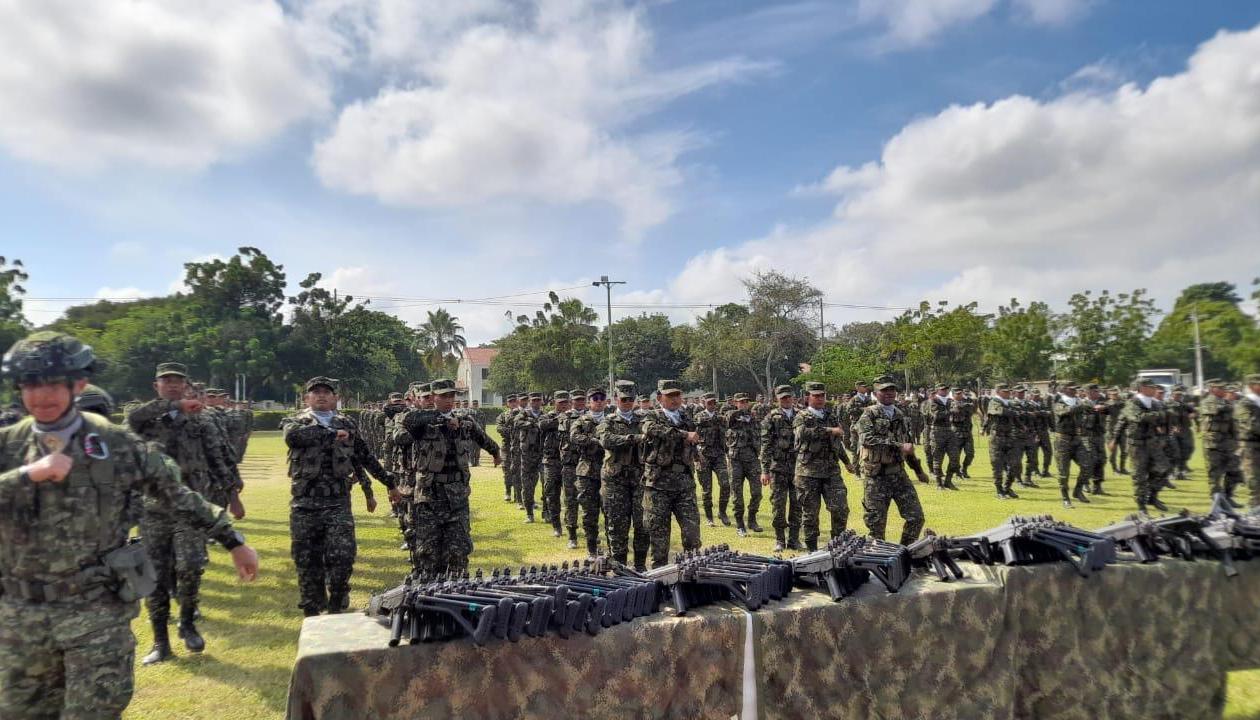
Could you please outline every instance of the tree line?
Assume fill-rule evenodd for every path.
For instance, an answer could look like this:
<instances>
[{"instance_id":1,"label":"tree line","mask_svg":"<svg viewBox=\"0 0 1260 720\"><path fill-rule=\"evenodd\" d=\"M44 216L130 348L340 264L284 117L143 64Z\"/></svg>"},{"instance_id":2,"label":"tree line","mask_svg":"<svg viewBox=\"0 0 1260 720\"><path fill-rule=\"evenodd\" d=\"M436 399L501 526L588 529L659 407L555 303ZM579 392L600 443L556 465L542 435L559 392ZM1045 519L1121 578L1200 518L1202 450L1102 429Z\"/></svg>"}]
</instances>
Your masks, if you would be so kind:
<instances>
[{"instance_id":1,"label":"tree line","mask_svg":"<svg viewBox=\"0 0 1260 720\"><path fill-rule=\"evenodd\" d=\"M1072 296L1063 312L1054 312L1046 302L1013 300L986 314L975 303L923 302L888 321L825 324L823 293L805 279L766 270L745 279L746 301L718 306L688 323L674 324L666 314L646 312L611 324L614 373L648 391L661 378L681 378L693 387L765 394L780 382L824 381L833 392L851 388L856 380L889 373L915 387L938 382L974 386L1055 376L1112 384L1127 383L1141 367L1193 368L1194 317L1198 318L1206 376L1237 376L1260 369L1260 328L1234 285L1224 282L1195 284L1183 290L1170 310L1162 313L1142 288L1127 292L1083 291ZM123 399L150 395L153 366L167 359L186 363L197 378L231 389L238 374L244 375L251 399L292 400L304 378L323 373L344 380L351 395L376 399L413 381L453 374L467 344L457 317L439 307L415 328L359 299L320 287L321 273L309 273L289 297L285 270L256 248L242 247L229 259L186 263L184 292L129 302L102 301L73 307L48 327L77 335L94 346L107 363L99 382ZM500 350L491 365L488 386L499 393L602 385L608 375L608 332L594 308L554 293L532 314L510 315L513 329L490 344ZM27 272L20 260L0 258L0 346L6 347L33 328L21 311ZM1250 298L1260 302L1259 277Z\"/></svg>"}]
</instances>

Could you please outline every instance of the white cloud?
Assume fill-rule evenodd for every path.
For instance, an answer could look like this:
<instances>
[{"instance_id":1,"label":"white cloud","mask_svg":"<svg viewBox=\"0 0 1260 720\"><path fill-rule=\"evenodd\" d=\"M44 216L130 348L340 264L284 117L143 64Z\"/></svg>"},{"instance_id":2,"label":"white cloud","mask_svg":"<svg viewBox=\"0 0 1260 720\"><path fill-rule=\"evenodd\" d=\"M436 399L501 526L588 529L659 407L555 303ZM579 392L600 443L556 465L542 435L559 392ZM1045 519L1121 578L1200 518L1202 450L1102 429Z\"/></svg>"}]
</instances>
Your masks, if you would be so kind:
<instances>
[{"instance_id":1,"label":"white cloud","mask_svg":"<svg viewBox=\"0 0 1260 720\"><path fill-rule=\"evenodd\" d=\"M765 68L737 58L661 71L652 67L652 37L639 11L613 3L586 4L546 1L525 4L481 2L433 19L383 2L356 34L367 38L371 58L399 66L400 79L374 96L344 107L330 134L316 146L313 161L318 176L329 187L374 196L391 205L461 207L505 199L566 205L606 201L620 210L629 234L661 222L672 212L666 190L682 181L676 159L700 140L689 132L647 132L634 128L633 122L674 99ZM383 20L396 15L396 24Z\"/></svg>"},{"instance_id":2,"label":"white cloud","mask_svg":"<svg viewBox=\"0 0 1260 720\"><path fill-rule=\"evenodd\" d=\"M998 0L859 0L858 15L861 20L885 25L887 32L887 42L899 45L916 45L932 38L948 28L975 20L989 13L998 4Z\"/></svg>"},{"instance_id":3,"label":"white cloud","mask_svg":"<svg viewBox=\"0 0 1260 720\"><path fill-rule=\"evenodd\" d=\"M0 1L0 46L6 49L0 72L0 144L17 157L64 168L91 169L118 162L158 167L200 169L275 135L288 125L327 108L329 89L322 73L308 61L279 4L268 0L132 0L128 2L76 2L72 0Z\"/></svg>"},{"instance_id":4,"label":"white cloud","mask_svg":"<svg viewBox=\"0 0 1260 720\"><path fill-rule=\"evenodd\" d=\"M1094 0L1011 0L1016 11L1032 22L1041 25L1060 26L1068 24L1086 14L1090 8L1094 4Z\"/></svg>"},{"instance_id":5,"label":"white cloud","mask_svg":"<svg viewBox=\"0 0 1260 720\"><path fill-rule=\"evenodd\" d=\"M1188 283L1219 279L1245 283L1255 274L1255 239L1260 236L1260 55L1260 27L1246 32L1223 32L1199 47L1181 73L1156 79L1144 88L1130 83L1108 93L1069 93L1044 102L1016 95L988 105L954 106L908 125L887 142L879 160L859 167L841 166L809 190L839 196L833 218L810 229L777 229L765 238L711 250L692 258L668 290L670 298L728 295L750 270L770 266L809 277L834 300L906 305L922 299L977 300L989 309L1014 297L1060 302L1079 289L1146 287L1166 302Z\"/></svg>"}]
</instances>

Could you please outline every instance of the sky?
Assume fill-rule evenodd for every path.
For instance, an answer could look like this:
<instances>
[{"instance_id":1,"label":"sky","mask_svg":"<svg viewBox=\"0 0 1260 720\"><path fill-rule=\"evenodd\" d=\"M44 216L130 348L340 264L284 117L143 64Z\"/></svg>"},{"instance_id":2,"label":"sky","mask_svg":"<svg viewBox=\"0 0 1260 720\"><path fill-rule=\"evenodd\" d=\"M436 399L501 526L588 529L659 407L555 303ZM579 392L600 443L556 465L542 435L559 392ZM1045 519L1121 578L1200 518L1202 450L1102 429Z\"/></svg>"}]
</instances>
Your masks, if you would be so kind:
<instances>
[{"instance_id":1,"label":"sky","mask_svg":"<svg viewBox=\"0 0 1260 720\"><path fill-rule=\"evenodd\" d=\"M662 310L681 323L715 305L745 298L743 279L769 269L807 278L825 293L830 323L888 318L921 301L976 302L988 312L1016 297L1062 307L1074 291L1145 287L1165 307L1190 283L1225 280L1248 289L1260 262L1260 4L1218 0L910 0L594 2L575 0L132 0L0 0L0 255L21 258L29 270L27 316L38 325L88 298L137 298L180 290L184 264L256 246L285 267L291 288L313 271L330 287L415 323L441 304L459 318L472 345L511 331L510 315L536 310L550 288L604 308L601 275L626 283L613 288L614 318Z\"/></svg>"}]
</instances>

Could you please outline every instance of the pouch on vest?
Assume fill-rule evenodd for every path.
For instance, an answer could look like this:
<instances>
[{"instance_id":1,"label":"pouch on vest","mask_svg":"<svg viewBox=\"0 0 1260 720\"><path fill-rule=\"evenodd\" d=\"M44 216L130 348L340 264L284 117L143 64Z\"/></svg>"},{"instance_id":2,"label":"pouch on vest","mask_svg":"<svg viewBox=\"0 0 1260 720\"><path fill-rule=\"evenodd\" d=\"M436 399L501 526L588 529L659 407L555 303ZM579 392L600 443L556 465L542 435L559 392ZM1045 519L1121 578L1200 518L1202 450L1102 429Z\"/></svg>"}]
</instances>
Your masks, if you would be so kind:
<instances>
[{"instance_id":1,"label":"pouch on vest","mask_svg":"<svg viewBox=\"0 0 1260 720\"><path fill-rule=\"evenodd\" d=\"M157 581L156 571L140 539L134 537L129 542L105 555L101 560L111 573L117 586L117 595L123 602L134 602L150 595L156 589Z\"/></svg>"}]
</instances>

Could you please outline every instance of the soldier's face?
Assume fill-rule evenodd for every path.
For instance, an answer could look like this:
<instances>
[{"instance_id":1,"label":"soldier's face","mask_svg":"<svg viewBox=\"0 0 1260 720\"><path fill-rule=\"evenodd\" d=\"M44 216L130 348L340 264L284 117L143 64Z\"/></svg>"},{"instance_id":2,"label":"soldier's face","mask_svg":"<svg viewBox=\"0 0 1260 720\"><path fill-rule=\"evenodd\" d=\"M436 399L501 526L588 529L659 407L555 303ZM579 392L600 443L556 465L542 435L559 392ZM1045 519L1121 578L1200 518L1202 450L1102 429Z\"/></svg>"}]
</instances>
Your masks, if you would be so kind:
<instances>
[{"instance_id":1,"label":"soldier's face","mask_svg":"<svg viewBox=\"0 0 1260 720\"><path fill-rule=\"evenodd\" d=\"M682 396L681 391L677 393L662 394L660 397L660 401L663 407L670 410L676 410L682 405ZM747 401L743 401L745 408L748 404Z\"/></svg>"},{"instance_id":2,"label":"soldier's face","mask_svg":"<svg viewBox=\"0 0 1260 720\"><path fill-rule=\"evenodd\" d=\"M529 404L531 409L535 411L541 410L542 404L541 398L531 398Z\"/></svg>"},{"instance_id":3,"label":"soldier's face","mask_svg":"<svg viewBox=\"0 0 1260 720\"><path fill-rule=\"evenodd\" d=\"M179 375L165 375L156 379L154 386L155 390L162 399L176 401L184 399L185 393L188 388L187 378Z\"/></svg>"},{"instance_id":4,"label":"soldier's face","mask_svg":"<svg viewBox=\"0 0 1260 720\"><path fill-rule=\"evenodd\" d=\"M586 401L585 397L581 397L583 398L578 398L573 401L573 409L580 411L585 410L586 406Z\"/></svg>"},{"instance_id":5,"label":"soldier's face","mask_svg":"<svg viewBox=\"0 0 1260 720\"><path fill-rule=\"evenodd\" d=\"M789 395L778 398L778 406L782 409L788 409L792 407L795 402L795 398Z\"/></svg>"},{"instance_id":6,"label":"soldier's face","mask_svg":"<svg viewBox=\"0 0 1260 720\"><path fill-rule=\"evenodd\" d=\"M604 410L606 403L606 398L602 396L595 396L588 399L588 404L591 411L597 413L601 412Z\"/></svg>"},{"instance_id":7,"label":"soldier's face","mask_svg":"<svg viewBox=\"0 0 1260 720\"><path fill-rule=\"evenodd\" d=\"M336 409L337 399L337 395L329 388L325 386L316 386L306 393L305 398L308 408L317 411L327 411Z\"/></svg>"},{"instance_id":8,"label":"soldier's face","mask_svg":"<svg viewBox=\"0 0 1260 720\"><path fill-rule=\"evenodd\" d=\"M1093 400L1097 400L1101 398L1101 393L1097 390L1088 390L1087 392L1089 399Z\"/></svg>"},{"instance_id":9,"label":"soldier's face","mask_svg":"<svg viewBox=\"0 0 1260 720\"><path fill-rule=\"evenodd\" d=\"M22 402L28 412L37 422L50 423L57 421L68 411L77 395L81 394L87 383L87 379L79 379L70 384L63 380L46 383L25 383L20 386Z\"/></svg>"},{"instance_id":10,"label":"soldier's face","mask_svg":"<svg viewBox=\"0 0 1260 720\"><path fill-rule=\"evenodd\" d=\"M810 408L821 409L825 407L827 399L826 393L810 393L808 396L808 404Z\"/></svg>"},{"instance_id":11,"label":"soldier's face","mask_svg":"<svg viewBox=\"0 0 1260 720\"><path fill-rule=\"evenodd\" d=\"M750 405L750 401L746 400L737 400L735 404L738 410L747 410Z\"/></svg>"},{"instance_id":12,"label":"soldier's face","mask_svg":"<svg viewBox=\"0 0 1260 720\"><path fill-rule=\"evenodd\" d=\"M868 386L862 385L856 385L856 393L864 395L869 392Z\"/></svg>"},{"instance_id":13,"label":"soldier's face","mask_svg":"<svg viewBox=\"0 0 1260 720\"><path fill-rule=\"evenodd\" d=\"M705 408L710 411L714 411L717 407L717 402L713 399L709 399L704 402Z\"/></svg>"},{"instance_id":14,"label":"soldier's face","mask_svg":"<svg viewBox=\"0 0 1260 720\"><path fill-rule=\"evenodd\" d=\"M617 402L618 408L621 412L629 412L635 409L635 402L633 398L618 398Z\"/></svg>"},{"instance_id":15,"label":"soldier's face","mask_svg":"<svg viewBox=\"0 0 1260 720\"><path fill-rule=\"evenodd\" d=\"M879 401L884 405L889 405L895 402L897 393L896 388L885 388L878 392Z\"/></svg>"},{"instance_id":16,"label":"soldier's face","mask_svg":"<svg viewBox=\"0 0 1260 720\"><path fill-rule=\"evenodd\" d=\"M454 402L454 393L440 393L432 396L433 405L436 410L443 413L448 412L453 408Z\"/></svg>"},{"instance_id":17,"label":"soldier's face","mask_svg":"<svg viewBox=\"0 0 1260 720\"><path fill-rule=\"evenodd\" d=\"M1009 399L1011 394L1009 390L998 390L997 395L1003 399Z\"/></svg>"},{"instance_id":18,"label":"soldier's face","mask_svg":"<svg viewBox=\"0 0 1260 720\"><path fill-rule=\"evenodd\" d=\"M518 400L513 399L508 401L507 402L507 407L511 409L516 409L519 404Z\"/></svg>"},{"instance_id":19,"label":"soldier's face","mask_svg":"<svg viewBox=\"0 0 1260 720\"><path fill-rule=\"evenodd\" d=\"M570 400L558 400L555 404L556 410L561 412L569 410L570 405Z\"/></svg>"},{"instance_id":20,"label":"soldier's face","mask_svg":"<svg viewBox=\"0 0 1260 720\"><path fill-rule=\"evenodd\" d=\"M1256 395L1260 395L1260 384L1249 384L1248 387L1251 393Z\"/></svg>"}]
</instances>

